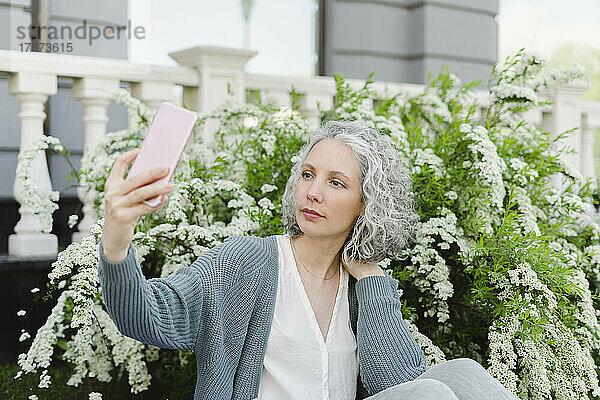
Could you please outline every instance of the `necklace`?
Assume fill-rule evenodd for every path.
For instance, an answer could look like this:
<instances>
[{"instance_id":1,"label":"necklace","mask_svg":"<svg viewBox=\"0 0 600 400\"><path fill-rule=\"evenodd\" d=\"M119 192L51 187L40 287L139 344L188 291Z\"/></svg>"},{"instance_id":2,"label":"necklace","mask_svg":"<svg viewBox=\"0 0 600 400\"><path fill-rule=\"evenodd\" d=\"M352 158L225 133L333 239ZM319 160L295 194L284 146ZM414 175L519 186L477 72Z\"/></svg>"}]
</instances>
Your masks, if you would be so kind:
<instances>
[{"instance_id":1,"label":"necklace","mask_svg":"<svg viewBox=\"0 0 600 400\"><path fill-rule=\"evenodd\" d=\"M319 279L325 280L329 280L333 278L336 274L337 276L337 271L329 277L322 277L315 274L307 268L304 262L295 248L293 241L290 239L291 244L292 248L300 261L305 270L313 276Z\"/></svg>"}]
</instances>

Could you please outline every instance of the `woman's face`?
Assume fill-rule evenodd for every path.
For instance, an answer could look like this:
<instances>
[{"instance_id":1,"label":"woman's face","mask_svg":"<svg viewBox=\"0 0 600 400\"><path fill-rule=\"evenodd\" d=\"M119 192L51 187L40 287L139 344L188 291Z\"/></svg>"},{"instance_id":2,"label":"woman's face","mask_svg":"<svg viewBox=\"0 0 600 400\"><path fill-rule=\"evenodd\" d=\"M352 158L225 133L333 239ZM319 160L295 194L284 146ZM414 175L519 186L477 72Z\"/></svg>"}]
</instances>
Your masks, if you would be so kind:
<instances>
[{"instance_id":1,"label":"woman's face","mask_svg":"<svg viewBox=\"0 0 600 400\"><path fill-rule=\"evenodd\" d=\"M356 218L362 210L362 204L360 196L360 173L359 166L350 148L337 140L325 139L318 142L311 150L301 168L301 175L296 188L296 217L300 228L303 232L312 236L341 236L345 239L350 232ZM319 217L304 211L306 209L311 209L322 215Z\"/></svg>"}]
</instances>

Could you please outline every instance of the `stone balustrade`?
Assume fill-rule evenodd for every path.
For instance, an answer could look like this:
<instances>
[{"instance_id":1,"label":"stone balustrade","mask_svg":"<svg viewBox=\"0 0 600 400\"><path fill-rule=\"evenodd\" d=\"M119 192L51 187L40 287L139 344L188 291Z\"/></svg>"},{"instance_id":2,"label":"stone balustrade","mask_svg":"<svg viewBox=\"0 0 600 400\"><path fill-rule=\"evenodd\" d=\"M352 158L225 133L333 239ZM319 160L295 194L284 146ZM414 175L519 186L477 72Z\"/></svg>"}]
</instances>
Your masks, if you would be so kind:
<instances>
[{"instance_id":1,"label":"stone balustrade","mask_svg":"<svg viewBox=\"0 0 600 400\"><path fill-rule=\"evenodd\" d=\"M129 84L132 95L142 100L155 110L163 100L186 106L201 113L211 112L228 96L240 101L245 101L247 92L274 99L279 105L292 105L291 88L300 94L300 110L306 117L311 127L316 128L320 125L322 111L332 109L335 84L332 77L296 77L249 74L244 72L246 62L256 54L252 51L203 46L197 46L169 54L179 66L160 66L133 64L124 60L44 53L25 53L0 49L0 74L7 74L9 78L9 93L14 94L20 102L20 149L44 135L43 124L45 118L44 105L49 97L57 94L57 78L69 78L73 80L73 96L84 105L84 154L96 145L105 134L108 120L107 110L112 94L124 83ZM600 102L585 101L580 98L587 86L579 84L554 89L548 95L553 105L527 114L527 119L555 134L578 127L564 142L576 151L568 160L586 177L596 182L593 151L594 130L600 128ZM16 256L40 256L57 255L57 237L40 232L39 216L33 214L24 204L16 181L13 190L15 199L21 204L19 210L20 218L9 238L9 254ZM89 228L96 218L92 206L93 192L82 185L78 190L78 196L83 204L84 217L72 239L78 241L89 232ZM413 95L423 92L423 85L377 81L371 87L380 94L404 92ZM41 154L35 161L33 174L42 195L47 195L52 189L45 155ZM488 93L478 90L476 97L480 115L484 115L488 107ZM206 126L203 132L203 140L210 141L211 126ZM350 85L355 88L363 87L365 81L349 80Z\"/></svg>"}]
</instances>

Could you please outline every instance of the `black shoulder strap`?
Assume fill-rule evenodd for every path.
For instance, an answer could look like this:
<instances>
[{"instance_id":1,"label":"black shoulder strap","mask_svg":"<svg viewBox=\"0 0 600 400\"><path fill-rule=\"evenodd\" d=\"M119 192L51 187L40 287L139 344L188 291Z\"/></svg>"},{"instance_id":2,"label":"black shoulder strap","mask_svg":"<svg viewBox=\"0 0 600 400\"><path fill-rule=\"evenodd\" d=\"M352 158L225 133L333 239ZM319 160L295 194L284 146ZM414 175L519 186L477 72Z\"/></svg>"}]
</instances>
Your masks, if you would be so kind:
<instances>
[{"instance_id":1,"label":"black shoulder strap","mask_svg":"<svg viewBox=\"0 0 600 400\"><path fill-rule=\"evenodd\" d=\"M348 285L348 294L349 310L351 326L355 336L356 336L357 332L358 306L357 297L355 287L357 280L350 274ZM359 374L357 380L357 387L356 400L361 400L370 396L362 383L360 376L360 363L359 365Z\"/></svg>"}]
</instances>

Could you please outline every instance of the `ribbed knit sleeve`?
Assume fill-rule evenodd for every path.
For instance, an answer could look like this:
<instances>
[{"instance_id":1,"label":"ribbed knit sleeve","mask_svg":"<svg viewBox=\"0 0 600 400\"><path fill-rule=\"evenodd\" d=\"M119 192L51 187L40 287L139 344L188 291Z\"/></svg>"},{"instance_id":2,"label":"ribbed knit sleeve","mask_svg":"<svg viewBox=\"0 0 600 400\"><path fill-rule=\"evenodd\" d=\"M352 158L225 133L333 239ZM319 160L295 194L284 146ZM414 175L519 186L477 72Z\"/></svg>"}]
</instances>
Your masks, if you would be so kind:
<instances>
[{"instance_id":1,"label":"ribbed knit sleeve","mask_svg":"<svg viewBox=\"0 0 600 400\"><path fill-rule=\"evenodd\" d=\"M397 292L397 281L387 274L384 276L370 276L360 279L356 284L356 292L358 303L357 338L361 380L366 390L372 395L392 386L415 379L425 371L425 356L408 329L402 317L401 302Z\"/></svg>"},{"instance_id":2,"label":"ribbed knit sleeve","mask_svg":"<svg viewBox=\"0 0 600 400\"><path fill-rule=\"evenodd\" d=\"M213 251L207 252L190 266L182 266L175 274L164 279L154 279L146 280L136 259L133 244L130 245L126 258L119 262L111 262L105 259L101 241L99 247L99 266L98 270L103 299L109 314L122 334L142 342L164 348L187 350L193 350L202 312L203 287L200 268L210 268Z\"/></svg>"}]
</instances>

